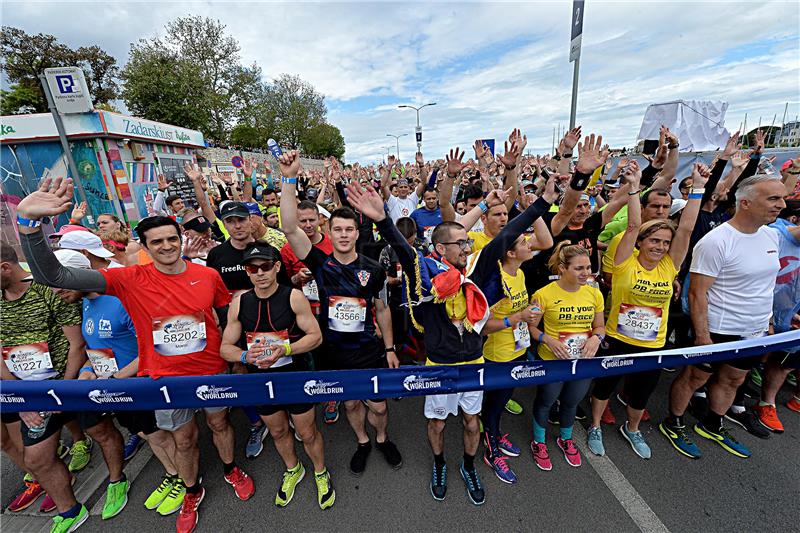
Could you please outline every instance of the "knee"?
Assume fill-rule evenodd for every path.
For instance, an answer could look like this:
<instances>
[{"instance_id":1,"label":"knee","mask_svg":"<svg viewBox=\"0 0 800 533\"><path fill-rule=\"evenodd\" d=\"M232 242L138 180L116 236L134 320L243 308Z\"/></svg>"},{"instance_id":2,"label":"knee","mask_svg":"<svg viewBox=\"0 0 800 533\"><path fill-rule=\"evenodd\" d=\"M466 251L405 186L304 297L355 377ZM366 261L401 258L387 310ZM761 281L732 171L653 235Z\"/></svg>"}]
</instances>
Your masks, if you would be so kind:
<instances>
[{"instance_id":1,"label":"knee","mask_svg":"<svg viewBox=\"0 0 800 533\"><path fill-rule=\"evenodd\" d=\"M380 402L370 402L368 405L369 410L374 414L378 416L382 416L386 415L388 409L387 402L384 401Z\"/></svg>"},{"instance_id":2,"label":"knee","mask_svg":"<svg viewBox=\"0 0 800 533\"><path fill-rule=\"evenodd\" d=\"M744 381L746 376L746 372L732 373L722 372L717 376L716 381L717 385L725 389L732 390L737 389Z\"/></svg>"},{"instance_id":3,"label":"knee","mask_svg":"<svg viewBox=\"0 0 800 533\"><path fill-rule=\"evenodd\" d=\"M270 433L275 441L279 441L288 437L289 435L289 429L288 422L277 427L270 427L269 429Z\"/></svg>"},{"instance_id":4,"label":"knee","mask_svg":"<svg viewBox=\"0 0 800 533\"><path fill-rule=\"evenodd\" d=\"M47 453L48 450L25 448L24 451L24 463L27 469L37 477L39 477L39 473L52 468L56 462L55 454Z\"/></svg>"},{"instance_id":5,"label":"knee","mask_svg":"<svg viewBox=\"0 0 800 533\"><path fill-rule=\"evenodd\" d=\"M176 449L179 452L187 452L192 450L197 447L197 437L198 435L196 430L192 430L185 433L179 434L175 434L174 437Z\"/></svg>"},{"instance_id":6,"label":"knee","mask_svg":"<svg viewBox=\"0 0 800 533\"><path fill-rule=\"evenodd\" d=\"M357 400L349 400L344 402L346 411L350 412L354 412L359 410L363 404L362 403L361 401Z\"/></svg>"},{"instance_id":7,"label":"knee","mask_svg":"<svg viewBox=\"0 0 800 533\"><path fill-rule=\"evenodd\" d=\"M315 440L317 435L316 426L312 425L307 427L298 427L296 426L295 430L297 434L301 439L304 445L309 445L313 444Z\"/></svg>"},{"instance_id":8,"label":"knee","mask_svg":"<svg viewBox=\"0 0 800 533\"><path fill-rule=\"evenodd\" d=\"M221 433L227 431L230 427L230 425L226 414L223 411L223 414L219 416L215 416L207 417L207 424L210 430L214 433Z\"/></svg>"},{"instance_id":9,"label":"knee","mask_svg":"<svg viewBox=\"0 0 800 533\"><path fill-rule=\"evenodd\" d=\"M102 446L113 441L116 433L121 440L121 435L114 425L109 420L104 420L104 421L91 428L86 430L90 437L100 445Z\"/></svg>"},{"instance_id":10,"label":"knee","mask_svg":"<svg viewBox=\"0 0 800 533\"><path fill-rule=\"evenodd\" d=\"M166 431L160 430L150 434L144 435L144 439L152 446L156 446L161 448L165 448L169 445L170 435Z\"/></svg>"},{"instance_id":11,"label":"knee","mask_svg":"<svg viewBox=\"0 0 800 533\"><path fill-rule=\"evenodd\" d=\"M480 428L478 418L477 416L473 416L464 419L464 427L466 432L473 434L479 433Z\"/></svg>"},{"instance_id":12,"label":"knee","mask_svg":"<svg viewBox=\"0 0 800 533\"><path fill-rule=\"evenodd\" d=\"M687 381L692 390L696 390L706 384L710 376L710 374L701 371L693 368L691 368L687 376Z\"/></svg>"},{"instance_id":13,"label":"knee","mask_svg":"<svg viewBox=\"0 0 800 533\"><path fill-rule=\"evenodd\" d=\"M445 427L446 421L438 419L430 419L428 423L428 427L430 431L437 434L443 432Z\"/></svg>"}]
</instances>

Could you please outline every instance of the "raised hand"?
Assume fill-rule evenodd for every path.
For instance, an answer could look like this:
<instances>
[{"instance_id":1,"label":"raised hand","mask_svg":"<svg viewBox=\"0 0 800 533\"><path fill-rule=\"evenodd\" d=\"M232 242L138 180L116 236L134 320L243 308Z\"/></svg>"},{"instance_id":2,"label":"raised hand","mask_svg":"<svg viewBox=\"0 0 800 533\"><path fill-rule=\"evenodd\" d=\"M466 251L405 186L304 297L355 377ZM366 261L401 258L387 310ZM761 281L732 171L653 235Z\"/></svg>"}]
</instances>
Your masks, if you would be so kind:
<instances>
[{"instance_id":1,"label":"raised hand","mask_svg":"<svg viewBox=\"0 0 800 533\"><path fill-rule=\"evenodd\" d=\"M73 185L71 178L64 179L60 177L54 179L46 178L42 180L38 189L25 197L17 206L17 212L20 217L36 220L49 216L56 216L66 212L72 207Z\"/></svg>"},{"instance_id":2,"label":"raised hand","mask_svg":"<svg viewBox=\"0 0 800 533\"><path fill-rule=\"evenodd\" d=\"M299 151L295 150L291 150L283 153L278 159L281 175L287 178L296 178L301 168Z\"/></svg>"},{"instance_id":3,"label":"raised hand","mask_svg":"<svg viewBox=\"0 0 800 533\"><path fill-rule=\"evenodd\" d=\"M755 141L754 154L760 154L763 150L765 146L765 135L762 129L758 129L755 134Z\"/></svg>"},{"instance_id":4,"label":"raised hand","mask_svg":"<svg viewBox=\"0 0 800 533\"><path fill-rule=\"evenodd\" d=\"M703 188L706 183L710 177L711 171L709 167L701 163L695 163L692 172L692 176L693 188Z\"/></svg>"},{"instance_id":5,"label":"raised hand","mask_svg":"<svg viewBox=\"0 0 800 533\"><path fill-rule=\"evenodd\" d=\"M561 146L564 148L564 152L571 153L575 147L579 142L581 137L581 126L579 125L574 128L568 131L564 137L561 142Z\"/></svg>"},{"instance_id":6,"label":"raised hand","mask_svg":"<svg viewBox=\"0 0 800 533\"><path fill-rule=\"evenodd\" d=\"M599 167L604 164L608 158L610 153L608 149L603 150L602 136L596 136L592 134L584 138L584 144L578 143L579 158L576 167L576 171L586 174L591 174Z\"/></svg>"},{"instance_id":7,"label":"raised hand","mask_svg":"<svg viewBox=\"0 0 800 533\"><path fill-rule=\"evenodd\" d=\"M450 177L456 177L465 167L463 160L465 153L464 151L460 151L458 147L454 149L451 149L446 157L447 167L447 172Z\"/></svg>"},{"instance_id":8,"label":"raised hand","mask_svg":"<svg viewBox=\"0 0 800 533\"><path fill-rule=\"evenodd\" d=\"M79 221L86 216L87 207L87 203L85 201L73 208L70 218L72 220Z\"/></svg>"},{"instance_id":9,"label":"raised hand","mask_svg":"<svg viewBox=\"0 0 800 533\"><path fill-rule=\"evenodd\" d=\"M642 176L642 172L638 163L635 159L628 163L628 165L621 170L621 175L624 180L624 182L630 184L631 191L637 190Z\"/></svg>"},{"instance_id":10,"label":"raised hand","mask_svg":"<svg viewBox=\"0 0 800 533\"><path fill-rule=\"evenodd\" d=\"M256 168L256 163L253 161L248 159L244 159L243 162L242 170L244 174L245 178L250 178L252 174Z\"/></svg>"},{"instance_id":11,"label":"raised hand","mask_svg":"<svg viewBox=\"0 0 800 533\"><path fill-rule=\"evenodd\" d=\"M347 186L348 192L348 202L360 212L366 216L377 222L386 218L384 207L384 202L382 198L371 185L367 185L366 189L362 189L358 183L351 183Z\"/></svg>"},{"instance_id":12,"label":"raised hand","mask_svg":"<svg viewBox=\"0 0 800 533\"><path fill-rule=\"evenodd\" d=\"M657 169L662 169L667 160L668 152L668 146L666 142L666 126L661 126L659 134L659 143L654 157L651 161L652 166Z\"/></svg>"},{"instance_id":13,"label":"raised hand","mask_svg":"<svg viewBox=\"0 0 800 533\"><path fill-rule=\"evenodd\" d=\"M740 132L737 131L729 138L723 151L721 157L724 159L729 159L741 149L741 143L739 143Z\"/></svg>"},{"instance_id":14,"label":"raised hand","mask_svg":"<svg viewBox=\"0 0 800 533\"><path fill-rule=\"evenodd\" d=\"M734 170L741 172L747 165L749 161L749 156L745 152L737 151L731 158L731 163Z\"/></svg>"},{"instance_id":15,"label":"raised hand","mask_svg":"<svg viewBox=\"0 0 800 533\"><path fill-rule=\"evenodd\" d=\"M193 182L194 182L202 178L202 174L198 168L187 161L184 165L184 174ZM162 178L165 184L166 181L163 175L159 175L159 190L167 189L166 185L162 188ZM216 173L212 173L212 177L213 175Z\"/></svg>"},{"instance_id":16,"label":"raised hand","mask_svg":"<svg viewBox=\"0 0 800 533\"><path fill-rule=\"evenodd\" d=\"M679 138L665 126L661 126L665 131L665 138L667 143L670 150L677 149L679 146Z\"/></svg>"},{"instance_id":17,"label":"raised hand","mask_svg":"<svg viewBox=\"0 0 800 533\"><path fill-rule=\"evenodd\" d=\"M419 166L424 166L425 162L423 155L421 152L417 152L415 158L416 164Z\"/></svg>"},{"instance_id":18,"label":"raised hand","mask_svg":"<svg viewBox=\"0 0 800 533\"><path fill-rule=\"evenodd\" d=\"M157 178L157 186L160 191L164 191L173 183L171 182L167 182L166 178L163 174L159 174Z\"/></svg>"},{"instance_id":19,"label":"raised hand","mask_svg":"<svg viewBox=\"0 0 800 533\"><path fill-rule=\"evenodd\" d=\"M545 184L544 191L541 196L543 198L549 203L552 204L558 199L559 194L556 188L556 176L552 174Z\"/></svg>"},{"instance_id":20,"label":"raised hand","mask_svg":"<svg viewBox=\"0 0 800 533\"><path fill-rule=\"evenodd\" d=\"M476 159L481 160L488 149L482 140L476 140L473 146L475 153Z\"/></svg>"},{"instance_id":21,"label":"raised hand","mask_svg":"<svg viewBox=\"0 0 800 533\"><path fill-rule=\"evenodd\" d=\"M509 169L514 167L516 164L521 151L516 140L511 141L511 145L509 148L509 141L504 141L504 148L505 154L502 155L498 154L497 159L504 167Z\"/></svg>"}]
</instances>

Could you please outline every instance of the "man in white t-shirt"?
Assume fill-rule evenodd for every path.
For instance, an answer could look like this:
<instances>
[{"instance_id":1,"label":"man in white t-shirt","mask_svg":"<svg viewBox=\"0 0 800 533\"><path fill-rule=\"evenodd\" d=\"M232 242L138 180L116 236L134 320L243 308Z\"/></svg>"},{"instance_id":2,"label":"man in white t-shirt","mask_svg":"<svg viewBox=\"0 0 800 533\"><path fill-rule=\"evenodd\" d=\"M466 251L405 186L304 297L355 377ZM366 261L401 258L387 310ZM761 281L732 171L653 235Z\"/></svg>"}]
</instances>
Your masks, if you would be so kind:
<instances>
[{"instance_id":1,"label":"man in white t-shirt","mask_svg":"<svg viewBox=\"0 0 800 533\"><path fill-rule=\"evenodd\" d=\"M780 270L778 231L766 226L774 221L785 205L785 187L780 181L765 175L756 175L741 182L736 193L736 213L732 219L709 232L696 244L690 269L689 306L695 334L695 344L699 346L763 336L769 332L776 273ZM745 418L750 414L741 406L737 409L732 407L737 389L744 381L749 370L760 361L760 356L686 367L672 384L670 392L670 415L660 424L659 429L681 453L693 458L700 458L699 449L685 433L682 419L694 392L708 382L709 412L694 428L696 433L721 445L727 451L744 459L752 453L734 438L722 424L723 416L747 428Z\"/></svg>"},{"instance_id":2,"label":"man in white t-shirt","mask_svg":"<svg viewBox=\"0 0 800 533\"><path fill-rule=\"evenodd\" d=\"M419 198L416 190L412 191L407 179L402 178L397 181L397 196L388 193L386 202L389 210L390 217L394 223L401 217L409 217L419 204Z\"/></svg>"}]
</instances>

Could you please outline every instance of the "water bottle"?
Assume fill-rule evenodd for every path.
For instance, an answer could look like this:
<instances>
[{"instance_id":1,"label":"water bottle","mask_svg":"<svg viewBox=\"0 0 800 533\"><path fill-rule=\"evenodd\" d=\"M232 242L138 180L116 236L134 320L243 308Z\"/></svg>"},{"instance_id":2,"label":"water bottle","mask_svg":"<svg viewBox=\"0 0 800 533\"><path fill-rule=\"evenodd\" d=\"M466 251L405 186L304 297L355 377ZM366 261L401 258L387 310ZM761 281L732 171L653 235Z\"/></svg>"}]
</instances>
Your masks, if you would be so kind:
<instances>
[{"instance_id":1,"label":"water bottle","mask_svg":"<svg viewBox=\"0 0 800 533\"><path fill-rule=\"evenodd\" d=\"M781 178L780 174L777 170L767 158L762 157L759 162L759 173L765 174L775 179L779 179Z\"/></svg>"},{"instance_id":2,"label":"water bottle","mask_svg":"<svg viewBox=\"0 0 800 533\"><path fill-rule=\"evenodd\" d=\"M49 412L38 412L39 416L44 420L41 424L37 426L29 427L28 432L28 437L33 440L38 440L44 433L47 427L51 413Z\"/></svg>"},{"instance_id":3,"label":"water bottle","mask_svg":"<svg viewBox=\"0 0 800 533\"><path fill-rule=\"evenodd\" d=\"M274 139L270 138L267 142L269 150L274 157L278 159L283 153L277 142Z\"/></svg>"}]
</instances>

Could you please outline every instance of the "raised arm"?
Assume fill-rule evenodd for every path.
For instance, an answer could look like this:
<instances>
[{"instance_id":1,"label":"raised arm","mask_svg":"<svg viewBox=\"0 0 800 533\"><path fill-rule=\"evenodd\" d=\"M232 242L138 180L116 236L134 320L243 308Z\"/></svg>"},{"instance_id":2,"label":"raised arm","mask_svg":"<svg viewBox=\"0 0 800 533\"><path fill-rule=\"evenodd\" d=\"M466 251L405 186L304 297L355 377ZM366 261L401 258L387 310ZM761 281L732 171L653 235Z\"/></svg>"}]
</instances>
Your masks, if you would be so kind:
<instances>
[{"instance_id":1,"label":"raised arm","mask_svg":"<svg viewBox=\"0 0 800 533\"><path fill-rule=\"evenodd\" d=\"M504 143L505 154L498 156L499 162L503 164L505 169L503 188L507 190L507 196L505 202L506 208L509 210L513 207L517 199L519 186L518 179L518 165L521 161L522 153L527 143L527 137L522 135L519 129L514 129L509 136L509 140Z\"/></svg>"},{"instance_id":2,"label":"raised arm","mask_svg":"<svg viewBox=\"0 0 800 533\"><path fill-rule=\"evenodd\" d=\"M280 211L283 230L290 245L298 258L302 261L307 257L312 247L311 243L308 237L299 226L297 219L297 202L296 198L297 182L297 177L300 167L300 156L298 151L294 150L285 153L278 158L282 180L280 203Z\"/></svg>"},{"instance_id":3,"label":"raised arm","mask_svg":"<svg viewBox=\"0 0 800 533\"><path fill-rule=\"evenodd\" d=\"M418 198L422 198L423 193L427 184L427 175L425 172L425 164L423 155L421 152L417 152L415 156L415 161L417 165L419 174L420 182L417 186L415 191Z\"/></svg>"},{"instance_id":4,"label":"raised arm","mask_svg":"<svg viewBox=\"0 0 800 533\"><path fill-rule=\"evenodd\" d=\"M698 192L692 192L682 213L679 225L670 247L669 254L676 268L680 269L688 251L692 232L700 210L704 193ZM693 168L692 176L693 184L693 189L703 189L709 178L711 172L709 168L702 164L696 163Z\"/></svg>"},{"instance_id":5,"label":"raised arm","mask_svg":"<svg viewBox=\"0 0 800 533\"><path fill-rule=\"evenodd\" d=\"M641 224L641 207L639 195L640 180L642 173L636 161L631 161L622 174L630 186L632 190L627 193L628 217L626 230L617 247L614 259L614 264L619 265L628 259L633 253Z\"/></svg>"},{"instance_id":6,"label":"raised arm","mask_svg":"<svg viewBox=\"0 0 800 533\"><path fill-rule=\"evenodd\" d=\"M216 215L208 200L208 199L202 187L202 175L199 168L194 167L188 162L184 164L184 173L189 178L192 183L197 201L202 213L210 224L216 219Z\"/></svg>"},{"instance_id":7,"label":"raised arm","mask_svg":"<svg viewBox=\"0 0 800 533\"><path fill-rule=\"evenodd\" d=\"M243 165L242 170L244 175L243 194L243 202L253 202L253 193L257 179L256 175L257 169L257 162L245 159Z\"/></svg>"}]
</instances>

